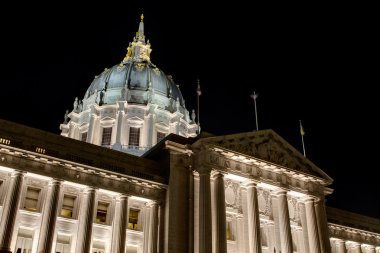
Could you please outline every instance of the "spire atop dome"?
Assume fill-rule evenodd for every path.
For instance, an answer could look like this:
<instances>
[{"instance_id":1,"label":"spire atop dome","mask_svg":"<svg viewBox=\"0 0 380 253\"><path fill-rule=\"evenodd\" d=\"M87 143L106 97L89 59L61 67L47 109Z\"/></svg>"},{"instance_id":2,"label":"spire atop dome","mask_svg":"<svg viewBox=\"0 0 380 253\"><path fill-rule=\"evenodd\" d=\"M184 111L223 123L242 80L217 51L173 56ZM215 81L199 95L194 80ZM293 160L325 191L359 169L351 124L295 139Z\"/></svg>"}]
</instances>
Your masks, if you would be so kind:
<instances>
[{"instance_id":1,"label":"spire atop dome","mask_svg":"<svg viewBox=\"0 0 380 253\"><path fill-rule=\"evenodd\" d=\"M138 31L137 36L137 40L140 41L144 42L145 43L144 27L143 18L144 20L144 16L145 15L141 14L141 20L140 22Z\"/></svg>"},{"instance_id":2,"label":"spire atop dome","mask_svg":"<svg viewBox=\"0 0 380 253\"><path fill-rule=\"evenodd\" d=\"M145 40L144 27L143 18L144 20L144 16L145 15L141 14L141 20L139 24L139 28L137 33L136 31L136 36L134 37L132 42L130 42L128 47L127 49L127 53L120 65L122 65L129 61L140 62L146 62L150 63L150 54L152 50L148 39L147 43Z\"/></svg>"}]
</instances>

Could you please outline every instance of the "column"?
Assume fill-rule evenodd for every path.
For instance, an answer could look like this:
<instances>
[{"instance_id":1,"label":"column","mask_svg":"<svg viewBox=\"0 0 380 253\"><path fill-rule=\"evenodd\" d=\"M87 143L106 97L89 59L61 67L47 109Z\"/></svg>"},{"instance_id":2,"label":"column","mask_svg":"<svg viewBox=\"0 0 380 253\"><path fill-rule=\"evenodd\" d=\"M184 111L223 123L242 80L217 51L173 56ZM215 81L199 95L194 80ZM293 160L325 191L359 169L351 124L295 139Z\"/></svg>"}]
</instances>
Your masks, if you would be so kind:
<instances>
[{"instance_id":1,"label":"column","mask_svg":"<svg viewBox=\"0 0 380 253\"><path fill-rule=\"evenodd\" d=\"M257 187L256 183L251 181L245 185L247 192L247 215L248 223L249 245L249 252L252 253L261 253L261 247L260 226L259 211L258 206Z\"/></svg>"},{"instance_id":2,"label":"column","mask_svg":"<svg viewBox=\"0 0 380 253\"><path fill-rule=\"evenodd\" d=\"M21 191L22 186L23 182L23 173L18 171L12 172L10 180L4 201L3 208L0 225L0 253L10 253L12 252L10 248L14 227L15 222L18 211Z\"/></svg>"},{"instance_id":3,"label":"column","mask_svg":"<svg viewBox=\"0 0 380 253\"><path fill-rule=\"evenodd\" d=\"M316 201L315 202L315 210L317 222L319 239L321 251L323 253L331 253L331 249L329 237L329 233L327 225L328 223L327 221L325 207L324 200L323 198Z\"/></svg>"},{"instance_id":4,"label":"column","mask_svg":"<svg viewBox=\"0 0 380 253\"><path fill-rule=\"evenodd\" d=\"M90 120L87 134L87 138L86 142L91 143L93 143L94 128L95 123L96 113L95 115L96 110L94 106L95 105L92 105L90 111Z\"/></svg>"},{"instance_id":5,"label":"column","mask_svg":"<svg viewBox=\"0 0 380 253\"><path fill-rule=\"evenodd\" d=\"M375 250L375 246L371 245L368 245L365 247L367 251L367 253L376 253Z\"/></svg>"},{"instance_id":6,"label":"column","mask_svg":"<svg viewBox=\"0 0 380 253\"><path fill-rule=\"evenodd\" d=\"M124 114L124 108L125 102L118 101L118 107L116 131L116 138L114 146L114 149L119 150L123 149L122 148L121 141L121 133L123 124Z\"/></svg>"},{"instance_id":7,"label":"column","mask_svg":"<svg viewBox=\"0 0 380 253\"><path fill-rule=\"evenodd\" d=\"M309 246L310 252L317 252L315 253L321 252L320 249L318 234L318 231L316 218L314 204L314 200L313 198L309 198L304 201L306 214L307 226L309 242Z\"/></svg>"},{"instance_id":8,"label":"column","mask_svg":"<svg viewBox=\"0 0 380 253\"><path fill-rule=\"evenodd\" d=\"M198 205L199 211L199 250L195 249L198 253L211 253L212 251L211 240L212 242L211 225L211 208L210 201L211 203L210 175L210 171L204 172L199 172L199 207Z\"/></svg>"},{"instance_id":9,"label":"column","mask_svg":"<svg viewBox=\"0 0 380 253\"><path fill-rule=\"evenodd\" d=\"M49 184L46 198L43 209L42 216L40 231L38 243L38 248L37 253L49 253L52 251L52 247L54 236L52 236L54 233L56 223L59 197L61 186L61 181L53 179Z\"/></svg>"},{"instance_id":10,"label":"column","mask_svg":"<svg viewBox=\"0 0 380 253\"><path fill-rule=\"evenodd\" d=\"M355 242L351 244L351 248L354 250L351 252L356 253L361 253L361 245L362 244L358 243Z\"/></svg>"},{"instance_id":11,"label":"column","mask_svg":"<svg viewBox=\"0 0 380 253\"><path fill-rule=\"evenodd\" d=\"M339 239L337 240L336 241L337 253L346 253L346 249L345 242L344 240Z\"/></svg>"},{"instance_id":12,"label":"column","mask_svg":"<svg viewBox=\"0 0 380 253\"><path fill-rule=\"evenodd\" d=\"M126 248L126 243L127 231L126 233L128 222L128 196L124 194L120 194L116 199L115 214L112 227L113 231L112 232L112 237L111 252L114 253L125 252Z\"/></svg>"},{"instance_id":13,"label":"column","mask_svg":"<svg viewBox=\"0 0 380 253\"><path fill-rule=\"evenodd\" d=\"M150 252L153 253L157 253L157 249L158 249L157 245L158 241L158 204L156 201L152 201L150 204L150 223L149 234L150 248Z\"/></svg>"},{"instance_id":14,"label":"column","mask_svg":"<svg viewBox=\"0 0 380 253\"><path fill-rule=\"evenodd\" d=\"M280 190L276 192L276 193L278 201L278 216L280 233L281 247L281 252L284 253L291 253L293 252L292 245L292 241L290 225L289 214L287 196L287 192L283 190ZM317 253L313 251L312 251L310 252Z\"/></svg>"},{"instance_id":15,"label":"column","mask_svg":"<svg viewBox=\"0 0 380 253\"><path fill-rule=\"evenodd\" d=\"M144 228L143 230L144 234L144 238L143 253L150 253L150 243L149 239L150 229L150 217L151 219L150 211L150 207L149 203L146 203L145 206L145 215Z\"/></svg>"},{"instance_id":16,"label":"column","mask_svg":"<svg viewBox=\"0 0 380 253\"><path fill-rule=\"evenodd\" d=\"M227 253L226 225L226 216L225 197L225 193L224 176L221 172L215 171L217 172L213 172L214 186L213 188L214 194L213 193L214 198L213 200L214 204L213 204L215 216L215 231L213 231L215 237L215 247L212 252L219 253Z\"/></svg>"},{"instance_id":17,"label":"column","mask_svg":"<svg viewBox=\"0 0 380 253\"><path fill-rule=\"evenodd\" d=\"M236 231L237 231L236 237L237 247L237 252L245 252L244 241L244 221L243 216L242 214L238 214L236 217L237 221L237 227Z\"/></svg>"},{"instance_id":18,"label":"column","mask_svg":"<svg viewBox=\"0 0 380 253\"><path fill-rule=\"evenodd\" d=\"M95 200L96 190L90 187L84 190L80 210L78 225L77 239L76 248L75 252L89 253L91 248L92 230L94 216Z\"/></svg>"},{"instance_id":19,"label":"column","mask_svg":"<svg viewBox=\"0 0 380 253\"><path fill-rule=\"evenodd\" d=\"M165 232L165 203L160 203L159 208L159 233L158 238L159 236L158 243L158 252L160 253L164 253L164 242Z\"/></svg>"}]
</instances>

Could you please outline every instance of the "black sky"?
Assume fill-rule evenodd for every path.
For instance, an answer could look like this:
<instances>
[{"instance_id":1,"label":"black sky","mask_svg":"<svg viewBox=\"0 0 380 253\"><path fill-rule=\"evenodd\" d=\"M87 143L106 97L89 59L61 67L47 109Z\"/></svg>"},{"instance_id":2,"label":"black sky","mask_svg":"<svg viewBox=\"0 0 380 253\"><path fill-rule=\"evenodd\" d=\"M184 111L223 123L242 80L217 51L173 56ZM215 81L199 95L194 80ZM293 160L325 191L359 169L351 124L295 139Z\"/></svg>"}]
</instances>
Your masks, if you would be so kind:
<instances>
[{"instance_id":1,"label":"black sky","mask_svg":"<svg viewBox=\"0 0 380 253\"><path fill-rule=\"evenodd\" d=\"M348 6L303 6L249 5L243 2L235 1L208 7L199 1L171 3L136 1L122 5L114 3L92 5L86 9L73 5L38 6L35 2L30 6L15 6L3 10L8 16L2 15L0 19L1 37L0 118L16 122L58 134L65 110L71 109L75 97L82 98L94 77L103 70L119 63L125 55L127 46L137 30L141 11L145 16L145 33L152 45L152 61L179 84L189 110L195 108L195 94L196 78L200 79L202 88L201 105L201 123L203 130L216 134L225 134L251 131L255 128L253 102L249 95L255 90L259 93L258 104L259 125L261 129L271 128L301 151L301 144L298 120L303 119L307 156L335 180L332 186L334 193L328 197L328 205L380 218L380 194L377 152L378 129L375 123L379 115L377 94L374 90L378 82L371 78L375 69L372 65L371 39L365 28L360 11Z\"/></svg>"}]
</instances>

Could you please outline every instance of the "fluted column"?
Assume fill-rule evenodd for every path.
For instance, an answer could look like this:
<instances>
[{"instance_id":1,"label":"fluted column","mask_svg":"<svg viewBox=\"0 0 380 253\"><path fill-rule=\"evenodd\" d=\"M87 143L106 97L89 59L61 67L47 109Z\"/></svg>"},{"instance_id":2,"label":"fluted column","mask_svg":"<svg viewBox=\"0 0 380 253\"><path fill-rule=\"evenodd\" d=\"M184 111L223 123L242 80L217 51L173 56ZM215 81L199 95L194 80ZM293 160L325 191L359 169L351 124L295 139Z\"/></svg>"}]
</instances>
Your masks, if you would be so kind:
<instances>
[{"instance_id":1,"label":"fluted column","mask_svg":"<svg viewBox=\"0 0 380 253\"><path fill-rule=\"evenodd\" d=\"M276 193L278 201L278 216L280 232L281 248L281 252L284 253L291 253L293 252L292 245L292 241L289 214L287 196L287 192L283 190L280 190L276 192ZM313 251L312 251L310 252L317 253Z\"/></svg>"},{"instance_id":2,"label":"fluted column","mask_svg":"<svg viewBox=\"0 0 380 253\"><path fill-rule=\"evenodd\" d=\"M52 251L52 247L54 236L52 236L54 233L56 223L58 206L58 202L60 193L61 185L61 180L55 180L50 181L49 184L46 198L43 209L42 218L38 243L38 248L37 253L49 253Z\"/></svg>"},{"instance_id":3,"label":"fluted column","mask_svg":"<svg viewBox=\"0 0 380 253\"><path fill-rule=\"evenodd\" d=\"M198 205L199 211L199 249L198 253L211 253L212 251L211 240L212 242L211 225L211 208L210 201L211 203L210 180L210 172L199 172L199 207Z\"/></svg>"},{"instance_id":4,"label":"fluted column","mask_svg":"<svg viewBox=\"0 0 380 253\"><path fill-rule=\"evenodd\" d=\"M317 253L321 252L320 249L318 234L318 231L316 218L314 204L314 199L312 198L308 198L304 201L305 205L306 216L307 222L307 226L309 242L309 246L310 252L314 252Z\"/></svg>"},{"instance_id":5,"label":"fluted column","mask_svg":"<svg viewBox=\"0 0 380 253\"><path fill-rule=\"evenodd\" d=\"M337 242L336 243L337 253L346 253L346 249L345 242L344 240L339 239L335 241Z\"/></svg>"},{"instance_id":6,"label":"fluted column","mask_svg":"<svg viewBox=\"0 0 380 253\"><path fill-rule=\"evenodd\" d=\"M4 201L3 208L0 225L0 253L11 253L11 249L10 249L14 227L15 222L18 211L20 199L21 190L23 182L23 173L18 171L12 172L8 188L6 192L6 196Z\"/></svg>"},{"instance_id":7,"label":"fluted column","mask_svg":"<svg viewBox=\"0 0 380 253\"><path fill-rule=\"evenodd\" d=\"M128 223L128 196L123 194L122 194L117 197L116 201L115 214L112 227L113 229L112 233L112 237L111 252L114 253L125 252L126 248L126 241L127 233L126 231Z\"/></svg>"},{"instance_id":8,"label":"fluted column","mask_svg":"<svg viewBox=\"0 0 380 253\"><path fill-rule=\"evenodd\" d=\"M123 124L124 114L125 114L124 109L125 102L119 101L118 104L117 122L116 135L114 149L119 150L123 149L122 148L121 141L121 134L123 127L122 128Z\"/></svg>"},{"instance_id":9,"label":"fluted column","mask_svg":"<svg viewBox=\"0 0 380 253\"><path fill-rule=\"evenodd\" d=\"M315 210L318 228L318 232L321 252L324 253L331 253L331 247L329 237L329 233L327 225L328 224L326 214L324 200L323 198L316 201L315 202Z\"/></svg>"},{"instance_id":10,"label":"fluted column","mask_svg":"<svg viewBox=\"0 0 380 253\"><path fill-rule=\"evenodd\" d=\"M259 211L258 206L257 187L256 183L251 181L245 185L247 192L247 216L248 222L249 244L249 252L252 253L261 253L261 247L260 226Z\"/></svg>"},{"instance_id":11,"label":"fluted column","mask_svg":"<svg viewBox=\"0 0 380 253\"><path fill-rule=\"evenodd\" d=\"M356 243L352 243L351 246L351 248L354 250L351 252L356 253L361 253L361 244L354 242Z\"/></svg>"},{"instance_id":12,"label":"fluted column","mask_svg":"<svg viewBox=\"0 0 380 253\"><path fill-rule=\"evenodd\" d=\"M160 253L164 253L164 245L165 227L165 203L160 203L159 208L159 233L158 238L159 236L158 243L158 252Z\"/></svg>"},{"instance_id":13,"label":"fluted column","mask_svg":"<svg viewBox=\"0 0 380 253\"><path fill-rule=\"evenodd\" d=\"M149 244L150 222L150 204L149 206L147 202L145 205L145 218L143 231L144 233L143 251L143 253L149 253L149 248L150 248Z\"/></svg>"},{"instance_id":14,"label":"fluted column","mask_svg":"<svg viewBox=\"0 0 380 253\"><path fill-rule=\"evenodd\" d=\"M87 134L87 138L86 142L91 143L93 143L94 128L96 116L96 110L94 106L94 105L91 106L90 115L90 120Z\"/></svg>"},{"instance_id":15,"label":"fluted column","mask_svg":"<svg viewBox=\"0 0 380 253\"><path fill-rule=\"evenodd\" d=\"M213 205L215 216L215 231L213 231L215 238L215 248L213 248L213 252L218 253L227 253L226 225L226 215L225 198L225 194L224 175L218 171L214 171L212 175L214 182L213 188L214 194L213 200L214 204Z\"/></svg>"},{"instance_id":16,"label":"fluted column","mask_svg":"<svg viewBox=\"0 0 380 253\"><path fill-rule=\"evenodd\" d=\"M367 245L366 247L367 253L376 253L375 248L375 246L371 245Z\"/></svg>"},{"instance_id":17,"label":"fluted column","mask_svg":"<svg viewBox=\"0 0 380 253\"><path fill-rule=\"evenodd\" d=\"M149 229L149 253L157 253L157 249L158 249L157 245L158 241L158 205L156 201L153 201L149 203L150 207L150 211L149 214L150 218Z\"/></svg>"},{"instance_id":18,"label":"fluted column","mask_svg":"<svg viewBox=\"0 0 380 253\"><path fill-rule=\"evenodd\" d=\"M86 188L84 191L80 211L77 238L76 248L75 252L88 253L90 252L91 246L92 231L94 216L95 199L96 191L94 188Z\"/></svg>"},{"instance_id":19,"label":"fluted column","mask_svg":"<svg viewBox=\"0 0 380 253\"><path fill-rule=\"evenodd\" d=\"M245 252L244 241L244 222L243 215L239 214L238 214L236 218L237 220L237 234L236 238L237 244L237 252Z\"/></svg>"}]
</instances>

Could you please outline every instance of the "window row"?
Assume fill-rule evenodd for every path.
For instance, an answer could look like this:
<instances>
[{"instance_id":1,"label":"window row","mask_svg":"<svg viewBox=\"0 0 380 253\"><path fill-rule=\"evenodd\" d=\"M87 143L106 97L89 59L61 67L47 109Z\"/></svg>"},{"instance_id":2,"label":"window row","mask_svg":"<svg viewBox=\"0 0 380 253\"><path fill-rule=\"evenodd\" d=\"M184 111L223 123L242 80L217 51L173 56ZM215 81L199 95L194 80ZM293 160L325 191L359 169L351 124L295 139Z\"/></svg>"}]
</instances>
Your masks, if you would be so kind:
<instances>
[{"instance_id":1,"label":"window row","mask_svg":"<svg viewBox=\"0 0 380 253\"><path fill-rule=\"evenodd\" d=\"M40 202L41 194L41 190L42 189L28 186L26 191L25 198L23 202L23 209L29 211L36 212L40 212L41 200ZM63 194L63 198L59 215L60 217L69 218L76 218L76 214L78 209L78 197L74 195L67 194ZM107 225L110 224L110 205L111 203L103 201L97 201L95 220L94 222ZM138 221L140 210L129 208L129 228L137 230L138 228Z\"/></svg>"},{"instance_id":2,"label":"window row","mask_svg":"<svg viewBox=\"0 0 380 253\"><path fill-rule=\"evenodd\" d=\"M130 127L129 136L128 141L129 139L129 146L140 146L140 130L141 128L134 127ZM101 145L103 146L107 146L111 145L112 129L112 127L106 127L108 128L103 128L102 134ZM162 132L157 132L156 143L160 142L160 141L166 137L166 134ZM87 132L83 132L80 136L80 140L82 141L86 141L87 139Z\"/></svg>"}]
</instances>

